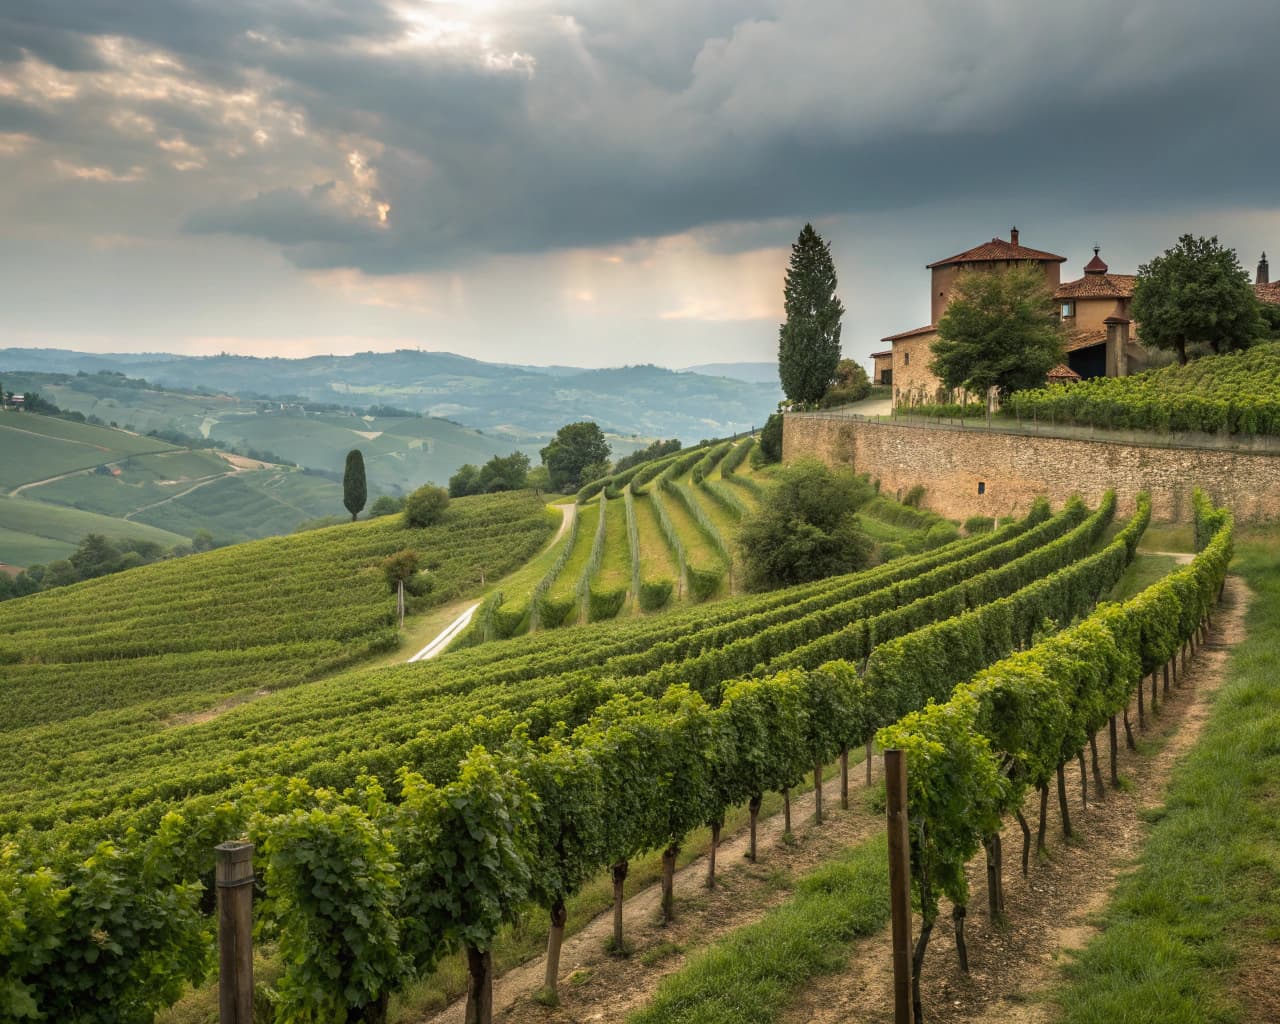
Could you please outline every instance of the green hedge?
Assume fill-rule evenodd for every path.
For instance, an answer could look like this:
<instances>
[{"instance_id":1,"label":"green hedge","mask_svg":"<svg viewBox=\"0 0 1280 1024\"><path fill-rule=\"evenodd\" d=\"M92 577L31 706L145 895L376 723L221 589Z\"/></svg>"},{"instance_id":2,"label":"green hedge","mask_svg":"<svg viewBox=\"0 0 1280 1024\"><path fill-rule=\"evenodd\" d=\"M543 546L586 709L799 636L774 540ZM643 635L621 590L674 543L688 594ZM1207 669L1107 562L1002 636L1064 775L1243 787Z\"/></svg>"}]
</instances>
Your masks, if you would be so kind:
<instances>
[{"instance_id":1,"label":"green hedge","mask_svg":"<svg viewBox=\"0 0 1280 1024\"><path fill-rule=\"evenodd\" d=\"M592 587L588 593L588 620L593 622L615 618L622 609L626 601L628 591L625 586L601 593Z\"/></svg>"},{"instance_id":2,"label":"green hedge","mask_svg":"<svg viewBox=\"0 0 1280 1024\"><path fill-rule=\"evenodd\" d=\"M646 612L655 611L665 606L669 601L674 590L674 582L668 579L659 579L657 580L646 580L641 583L639 591L639 604L641 609Z\"/></svg>"}]
</instances>

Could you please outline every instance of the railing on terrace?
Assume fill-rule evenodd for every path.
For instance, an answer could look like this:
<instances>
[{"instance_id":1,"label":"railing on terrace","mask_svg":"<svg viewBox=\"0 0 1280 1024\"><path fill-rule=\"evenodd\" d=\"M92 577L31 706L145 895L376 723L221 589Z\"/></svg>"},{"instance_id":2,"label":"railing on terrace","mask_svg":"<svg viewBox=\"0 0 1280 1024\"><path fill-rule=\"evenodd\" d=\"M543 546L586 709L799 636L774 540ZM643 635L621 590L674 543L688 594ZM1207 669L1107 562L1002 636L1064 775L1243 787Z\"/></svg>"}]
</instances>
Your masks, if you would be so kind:
<instances>
[{"instance_id":1,"label":"railing on terrace","mask_svg":"<svg viewBox=\"0 0 1280 1024\"><path fill-rule=\"evenodd\" d=\"M870 415L856 412L846 406L831 409L787 412L786 416L857 421L875 425L967 432L984 432L1090 441L1148 447L1198 449L1274 455L1280 455L1280 437L1268 435L1235 435L1192 432L1163 432L1126 428L1110 428L1040 419L1025 419L999 413L986 417L936 417L896 411L886 415Z\"/></svg>"}]
</instances>

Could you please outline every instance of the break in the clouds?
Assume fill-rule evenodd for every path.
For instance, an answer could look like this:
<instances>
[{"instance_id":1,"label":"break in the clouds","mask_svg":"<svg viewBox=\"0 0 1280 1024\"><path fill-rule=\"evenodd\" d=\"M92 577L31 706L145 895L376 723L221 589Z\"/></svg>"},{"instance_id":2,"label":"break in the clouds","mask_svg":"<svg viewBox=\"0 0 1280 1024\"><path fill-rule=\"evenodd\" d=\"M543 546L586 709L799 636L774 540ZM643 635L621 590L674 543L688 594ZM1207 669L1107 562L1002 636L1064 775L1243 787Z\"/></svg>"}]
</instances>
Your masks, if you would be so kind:
<instances>
[{"instance_id":1,"label":"break in the clouds","mask_svg":"<svg viewBox=\"0 0 1280 1024\"><path fill-rule=\"evenodd\" d=\"M494 336L562 346L544 361L571 361L582 338L617 337L620 350L605 356L596 340L590 362L634 361L634 340L649 337L684 353L693 336L672 323L752 323L729 332L749 359L770 352L779 294L783 250L804 218L820 222L843 254L846 304L869 321L845 333L863 339L913 324L918 311L904 309L919 266L1022 221L1029 243L1081 256L1084 225L1119 255L1146 259L1148 239L1169 241L1190 224L1275 224L1280 134L1272 129L1280 81L1271 69L1280 16L1275 0L1081 0L1069 6L1004 0L879 3L821 0L387 2L383 0L0 0L0 214L5 258L26 254L23 294L95 294L93 250L112 253L103 271L132 297L128 314L99 303L72 311L12 308L0 328L29 342L38 327L119 338L139 331L132 318L151 308L141 333L279 339L278 320L300 335L354 307L379 310L362 333L372 340L475 345L485 355ZM184 269L201 276L213 320L179 333ZM286 309L264 310L264 298L210 254L220 246L229 264L255 263ZM726 357L724 329L685 362ZM1245 230L1231 244L1267 243Z\"/></svg>"}]
</instances>

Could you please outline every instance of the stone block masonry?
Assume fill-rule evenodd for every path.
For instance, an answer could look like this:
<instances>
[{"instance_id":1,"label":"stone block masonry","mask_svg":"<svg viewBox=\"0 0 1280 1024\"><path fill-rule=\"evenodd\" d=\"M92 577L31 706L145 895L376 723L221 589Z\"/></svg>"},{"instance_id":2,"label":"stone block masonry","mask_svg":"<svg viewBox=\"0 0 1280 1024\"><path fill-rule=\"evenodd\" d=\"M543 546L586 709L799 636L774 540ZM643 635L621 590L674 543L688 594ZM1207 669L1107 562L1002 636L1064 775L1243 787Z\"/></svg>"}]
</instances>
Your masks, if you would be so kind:
<instances>
[{"instance_id":1,"label":"stone block masonry","mask_svg":"<svg viewBox=\"0 0 1280 1024\"><path fill-rule=\"evenodd\" d=\"M1215 502L1229 506L1241 524L1280 520L1280 455L1137 445L1106 441L1068 439L973 429L902 425L811 414L785 416L783 443L784 462L811 455L832 466L847 466L880 480L882 492L899 496L918 483L926 487L924 505L947 517L960 520L976 515L1020 515L1042 493L1057 508L1075 492L1092 505L1109 489L1117 491L1119 516L1132 513L1138 492L1147 491L1152 495L1153 519L1166 522L1191 522L1193 489L1200 486Z\"/></svg>"}]
</instances>

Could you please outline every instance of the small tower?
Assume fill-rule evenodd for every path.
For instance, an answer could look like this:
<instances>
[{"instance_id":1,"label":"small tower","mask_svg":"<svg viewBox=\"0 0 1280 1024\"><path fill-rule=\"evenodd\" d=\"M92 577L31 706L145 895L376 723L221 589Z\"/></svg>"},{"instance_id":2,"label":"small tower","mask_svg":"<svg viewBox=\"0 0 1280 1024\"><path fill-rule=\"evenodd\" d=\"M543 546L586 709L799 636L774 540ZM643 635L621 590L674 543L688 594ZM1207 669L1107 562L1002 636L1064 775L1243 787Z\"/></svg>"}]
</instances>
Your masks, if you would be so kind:
<instances>
[{"instance_id":1,"label":"small tower","mask_svg":"<svg viewBox=\"0 0 1280 1024\"><path fill-rule=\"evenodd\" d=\"M1096 245L1093 248L1094 255L1092 260L1084 266L1084 271L1086 275L1105 275L1109 270L1108 265L1100 258L1100 246Z\"/></svg>"},{"instance_id":2,"label":"small tower","mask_svg":"<svg viewBox=\"0 0 1280 1024\"><path fill-rule=\"evenodd\" d=\"M1264 250L1257 266L1256 279L1256 284L1262 285L1269 284L1269 266L1265 252Z\"/></svg>"}]
</instances>

